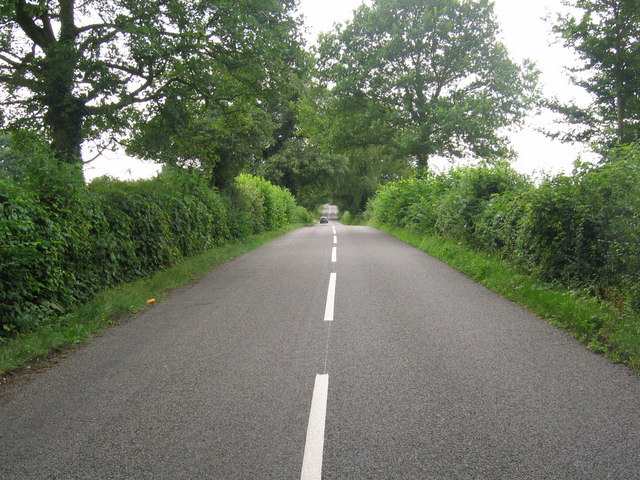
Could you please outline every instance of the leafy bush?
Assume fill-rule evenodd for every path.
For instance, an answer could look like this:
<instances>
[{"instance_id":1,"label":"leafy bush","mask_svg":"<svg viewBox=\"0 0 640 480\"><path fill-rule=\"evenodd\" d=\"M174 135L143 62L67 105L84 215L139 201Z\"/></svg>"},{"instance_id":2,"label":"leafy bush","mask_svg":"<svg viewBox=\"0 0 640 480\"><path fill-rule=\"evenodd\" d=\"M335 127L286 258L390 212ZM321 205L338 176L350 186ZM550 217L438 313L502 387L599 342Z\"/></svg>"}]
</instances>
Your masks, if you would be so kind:
<instances>
[{"instance_id":1,"label":"leafy bush","mask_svg":"<svg viewBox=\"0 0 640 480\"><path fill-rule=\"evenodd\" d=\"M65 239L62 228L55 220L55 216L49 213L34 196L8 181L0 180L0 326L0 335L23 330L28 327L40 325L48 320L54 312L62 312L65 307L65 293L70 274L63 267L63 246Z\"/></svg>"},{"instance_id":2,"label":"leafy bush","mask_svg":"<svg viewBox=\"0 0 640 480\"><path fill-rule=\"evenodd\" d=\"M236 178L233 198L244 213L245 222L251 226L251 232L256 233L277 228L290 222L295 212L295 200L288 190L276 186L262 178L247 174L241 174Z\"/></svg>"},{"instance_id":3,"label":"leafy bush","mask_svg":"<svg viewBox=\"0 0 640 480\"><path fill-rule=\"evenodd\" d=\"M294 205L289 212L290 223L309 224L313 222L312 217L310 212L305 208L301 206L293 204Z\"/></svg>"},{"instance_id":4,"label":"leafy bush","mask_svg":"<svg viewBox=\"0 0 640 480\"><path fill-rule=\"evenodd\" d=\"M340 219L341 223L345 225L352 225L354 222L354 217L351 213L349 210L342 212Z\"/></svg>"},{"instance_id":5,"label":"leafy bush","mask_svg":"<svg viewBox=\"0 0 640 480\"><path fill-rule=\"evenodd\" d=\"M451 180L443 182L448 186L439 196L435 211L435 225L437 233L463 238L473 245L477 245L476 228L483 211L492 198L508 193L520 192L530 187L530 183L525 176L516 172L510 167L503 164L492 166L483 166L472 168L462 168L454 171L450 174Z\"/></svg>"},{"instance_id":6,"label":"leafy bush","mask_svg":"<svg viewBox=\"0 0 640 480\"><path fill-rule=\"evenodd\" d=\"M547 281L558 282L573 288L587 289L609 300L640 310L640 147L628 146L613 151L602 165L578 165L572 176L559 175L545 181L538 187L506 165L459 168L437 177L431 174L390 183L378 191L369 204L368 216L381 223L408 228L421 232L447 236L502 257Z\"/></svg>"},{"instance_id":7,"label":"leafy bush","mask_svg":"<svg viewBox=\"0 0 640 480\"><path fill-rule=\"evenodd\" d=\"M21 186L9 177L0 181L0 337L27 331L45 324L105 287L144 276L170 265L181 258L250 234L278 228L292 221L309 221L309 212L297 206L290 192L257 177L242 175L236 180L236 190L229 196L212 189L197 174L182 170L167 170L154 179L126 182L103 177L82 188L73 187L67 192L56 182L64 182L64 172L52 173L45 151L34 149L25 157L30 167L17 169Z\"/></svg>"},{"instance_id":8,"label":"leafy bush","mask_svg":"<svg viewBox=\"0 0 640 480\"><path fill-rule=\"evenodd\" d=\"M373 201L374 203L373 207L378 213L378 221L388 224L401 227L424 225L428 223L423 217L431 204L431 182L426 179L415 177L390 183L384 188L379 190ZM427 207L422 209L417 206Z\"/></svg>"},{"instance_id":9,"label":"leafy bush","mask_svg":"<svg viewBox=\"0 0 640 480\"><path fill-rule=\"evenodd\" d=\"M498 253L515 263L526 265L529 257L526 253L526 247L520 242L524 237L522 230L522 224L527 212L527 192L516 192L510 191L500 195L495 195L488 200L480 213L476 216L474 225L475 245L490 253Z\"/></svg>"}]
</instances>

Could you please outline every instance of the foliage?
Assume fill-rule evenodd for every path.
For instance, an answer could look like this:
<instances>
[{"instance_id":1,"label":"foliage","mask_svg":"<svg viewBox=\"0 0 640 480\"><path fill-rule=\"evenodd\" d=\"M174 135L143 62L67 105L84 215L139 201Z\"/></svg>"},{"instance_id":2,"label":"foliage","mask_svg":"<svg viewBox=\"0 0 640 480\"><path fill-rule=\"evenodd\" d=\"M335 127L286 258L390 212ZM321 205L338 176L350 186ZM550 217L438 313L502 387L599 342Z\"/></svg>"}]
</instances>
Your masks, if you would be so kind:
<instances>
[{"instance_id":1,"label":"foliage","mask_svg":"<svg viewBox=\"0 0 640 480\"><path fill-rule=\"evenodd\" d=\"M237 178L238 188L231 197L211 189L198 173L177 169L167 169L155 179L125 182L103 177L69 195L60 188L69 182L47 182L47 176L55 176L56 160L46 156L47 148L37 149L32 143L30 156L24 158L28 168L21 170L21 185L8 178L0 181L0 337L24 332L47 324L79 303L89 300L97 291L109 286L147 276L171 265L180 259L255 233L278 229L293 221L308 220L308 213L296 205L291 193L260 178L242 175Z\"/></svg>"},{"instance_id":2,"label":"foliage","mask_svg":"<svg viewBox=\"0 0 640 480\"><path fill-rule=\"evenodd\" d=\"M513 63L497 37L498 27L493 14L493 4L486 0L461 1L455 0L441 0L426 2L419 0L376 0L372 6L363 5L355 13L353 20L322 37L318 51L319 61L318 76L328 90L328 98L324 108L332 123L327 131L334 145L343 147L393 144L402 155L410 157L419 166L425 166L432 155L462 156L470 153L484 158L501 157L507 152L505 139L497 133L500 128L518 123L524 116L531 100L537 76L529 62L520 67Z\"/></svg>"},{"instance_id":3,"label":"foliage","mask_svg":"<svg viewBox=\"0 0 640 480\"><path fill-rule=\"evenodd\" d=\"M250 226L250 233L255 233L266 230L276 229L286 224L295 211L295 202L290 192L274 185L262 178L246 174L241 174L236 178L234 194L236 202L240 207L243 214L246 218L246 224Z\"/></svg>"},{"instance_id":4,"label":"foliage","mask_svg":"<svg viewBox=\"0 0 640 480\"><path fill-rule=\"evenodd\" d=\"M448 183L448 190L441 195L436 206L436 231L463 238L472 245L476 244L478 221L480 215L491 200L497 196L522 191L528 187L529 183L525 176L516 172L506 164L497 164L490 166L483 166L475 168L461 168L452 174Z\"/></svg>"},{"instance_id":5,"label":"foliage","mask_svg":"<svg viewBox=\"0 0 640 480\"><path fill-rule=\"evenodd\" d=\"M382 145L384 139L381 130L385 128L385 119L381 117L376 122L380 129L362 124L362 129L358 134L349 129L365 115L360 109L344 110L338 113L330 99L330 93L323 87L314 86L305 91L299 102L299 125L301 140L307 153L310 165L317 165L322 169L320 177L315 177L323 183L310 190L313 195L306 195L304 201L307 206L324 203L329 199L343 210L358 212L363 209L369 197L386 181L399 178L410 173L410 167L407 159L400 156L392 143ZM349 126L340 123L347 119L351 122Z\"/></svg>"},{"instance_id":6,"label":"foliage","mask_svg":"<svg viewBox=\"0 0 640 480\"><path fill-rule=\"evenodd\" d=\"M345 157L338 155L334 155L323 152L317 145L310 144L305 138L293 138L284 142L278 152L273 154L257 166L256 173L273 183L288 189L296 197L297 201L309 208L325 199L335 187L336 180L343 177L345 173Z\"/></svg>"},{"instance_id":7,"label":"foliage","mask_svg":"<svg viewBox=\"0 0 640 480\"><path fill-rule=\"evenodd\" d=\"M340 218L340 223L347 225L358 225L362 224L363 220L363 215L359 214L353 215L349 210L341 212Z\"/></svg>"},{"instance_id":8,"label":"foliage","mask_svg":"<svg viewBox=\"0 0 640 480\"><path fill-rule=\"evenodd\" d=\"M55 222L54 218L38 201L36 197L10 182L0 180L0 282L0 309L2 316L0 335L24 329L28 326L40 326L52 311L61 312L64 308L60 301L65 294L65 289L70 275L64 270L62 258L63 254L64 230Z\"/></svg>"},{"instance_id":9,"label":"foliage","mask_svg":"<svg viewBox=\"0 0 640 480\"><path fill-rule=\"evenodd\" d=\"M131 154L168 165L197 170L213 186L220 188L227 187L244 168L256 162L263 150L270 145L275 126L267 112L260 108L258 97L254 98L241 98L231 103L209 104L199 107L187 98L169 98L160 105L148 122L138 124L131 139L127 143L127 151Z\"/></svg>"},{"instance_id":10,"label":"foliage","mask_svg":"<svg viewBox=\"0 0 640 480\"><path fill-rule=\"evenodd\" d=\"M9 178L15 181L18 181L21 173L21 168L19 158L12 148L12 140L9 134L0 133L0 178Z\"/></svg>"},{"instance_id":11,"label":"foliage","mask_svg":"<svg viewBox=\"0 0 640 480\"><path fill-rule=\"evenodd\" d=\"M408 227L424 232L460 236L474 243L477 219L486 206L495 196L525 189L528 185L528 180L505 164L500 163L492 166L468 167L460 168L437 176L427 170L422 176L389 183L378 192L370 207L374 210L377 221L395 226Z\"/></svg>"},{"instance_id":12,"label":"foliage","mask_svg":"<svg viewBox=\"0 0 640 480\"><path fill-rule=\"evenodd\" d=\"M119 0L112 1L92 0L79 3L69 0L11 0L0 7L0 87L9 104L4 117L14 127L25 126L38 131L45 127L59 161L75 164L79 174L80 146L85 139L97 140L128 131L135 122L145 123L150 118L176 106L194 110L195 122L204 122L205 126L194 132L198 136L209 121L216 121L230 110L243 110L247 104L257 105L256 98L264 99L286 82L299 50L297 22L293 17L294 0L204 0L197 2L182 0L155 1Z\"/></svg>"},{"instance_id":13,"label":"foliage","mask_svg":"<svg viewBox=\"0 0 640 480\"><path fill-rule=\"evenodd\" d=\"M593 96L594 103L586 108L563 104L556 100L551 103L552 107L562 113L574 129L565 139L593 142L601 147L610 147L617 143L623 144L638 141L640 137L640 99L637 94L640 89L640 0L573 0L565 3L573 8L569 14L557 16L554 29L566 46L575 50L582 61L581 67L573 69L575 84L583 88Z\"/></svg>"},{"instance_id":14,"label":"foliage","mask_svg":"<svg viewBox=\"0 0 640 480\"><path fill-rule=\"evenodd\" d=\"M505 165L485 166L457 169L438 176L428 173L422 176L390 183L378 191L368 208L368 217L385 224L408 228L419 232L449 237L500 256L545 281L561 283L572 288L586 289L618 305L638 309L640 300L640 149L633 145L611 151L610 158L602 166L578 165L572 177L561 175L546 180L537 187Z\"/></svg>"}]
</instances>

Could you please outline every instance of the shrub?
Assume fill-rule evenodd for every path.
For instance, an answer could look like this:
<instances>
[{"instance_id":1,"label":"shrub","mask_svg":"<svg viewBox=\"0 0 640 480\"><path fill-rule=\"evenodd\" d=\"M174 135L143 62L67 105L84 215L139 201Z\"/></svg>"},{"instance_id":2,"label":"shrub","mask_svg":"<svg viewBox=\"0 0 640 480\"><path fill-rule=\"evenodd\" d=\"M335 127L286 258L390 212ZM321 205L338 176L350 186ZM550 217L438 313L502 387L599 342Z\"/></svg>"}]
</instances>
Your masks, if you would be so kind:
<instances>
[{"instance_id":1,"label":"shrub","mask_svg":"<svg viewBox=\"0 0 640 480\"><path fill-rule=\"evenodd\" d=\"M373 201L374 203L373 208L376 213L376 219L380 222L396 226L415 226L413 220L420 216L417 211L409 212L418 204L431 198L429 183L423 179L416 177L412 178L391 182L378 191Z\"/></svg>"},{"instance_id":2,"label":"shrub","mask_svg":"<svg viewBox=\"0 0 640 480\"><path fill-rule=\"evenodd\" d=\"M559 282L569 287L587 289L609 300L640 309L640 147L626 146L613 151L601 165L578 165L572 176L560 175L545 181L537 188L528 179L504 164L455 169L445 174L434 176L428 173L423 176L389 183L379 190L368 206L367 215L379 222L427 233L448 236L502 257L547 281Z\"/></svg>"},{"instance_id":3,"label":"shrub","mask_svg":"<svg viewBox=\"0 0 640 480\"><path fill-rule=\"evenodd\" d=\"M0 179L0 334L6 334L43 324L51 318L52 314L64 311L66 304L65 294L68 288L69 273L65 271L63 261L63 247L65 240L62 228L55 222L55 216L49 213L34 196L9 181Z\"/></svg>"},{"instance_id":4,"label":"shrub","mask_svg":"<svg viewBox=\"0 0 640 480\"><path fill-rule=\"evenodd\" d=\"M530 183L524 175L518 173L506 164L500 164L492 166L486 165L473 168L463 168L453 171L450 175L454 181L448 183L448 187L439 198L435 212L436 222L436 232L463 238L471 244L477 246L479 242L476 238L476 224L481 216L484 209L492 198L508 193L521 192L530 187Z\"/></svg>"},{"instance_id":5,"label":"shrub","mask_svg":"<svg viewBox=\"0 0 640 480\"><path fill-rule=\"evenodd\" d=\"M267 224L266 219L267 210L263 193L257 178L247 174L241 174L236 179L234 186L233 199L243 213L241 215L241 223L248 225L248 233L257 233L264 230Z\"/></svg>"},{"instance_id":6,"label":"shrub","mask_svg":"<svg viewBox=\"0 0 640 480\"><path fill-rule=\"evenodd\" d=\"M242 211L246 212L243 216L243 220L251 226L251 232L256 233L266 230L278 228L290 222L295 211L295 200L288 190L276 186L262 178L247 174L241 174L236 179L233 198L240 207Z\"/></svg>"},{"instance_id":7,"label":"shrub","mask_svg":"<svg viewBox=\"0 0 640 480\"><path fill-rule=\"evenodd\" d=\"M45 180L52 162L36 151L29 171L20 170L23 187L8 179L0 181L0 337L26 331L45 324L105 287L144 276L170 265L183 256L199 253L210 247L268 229L276 229L295 219L310 219L307 211L298 207L290 193L260 178L242 175L237 180L236 191L229 197L209 187L197 174L182 170L167 170L154 179L126 182L103 177L80 189L73 187L68 198L59 184Z\"/></svg>"}]
</instances>

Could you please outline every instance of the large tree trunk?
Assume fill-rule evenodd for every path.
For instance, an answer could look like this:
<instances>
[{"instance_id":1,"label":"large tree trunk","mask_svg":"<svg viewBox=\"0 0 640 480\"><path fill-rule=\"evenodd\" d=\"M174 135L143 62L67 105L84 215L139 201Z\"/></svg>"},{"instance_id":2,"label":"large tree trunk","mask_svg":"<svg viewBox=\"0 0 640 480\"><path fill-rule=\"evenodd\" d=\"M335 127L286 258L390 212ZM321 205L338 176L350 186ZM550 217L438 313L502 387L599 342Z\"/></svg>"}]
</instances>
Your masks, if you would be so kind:
<instances>
[{"instance_id":1,"label":"large tree trunk","mask_svg":"<svg viewBox=\"0 0 640 480\"><path fill-rule=\"evenodd\" d=\"M47 71L45 80L46 88L46 102L47 111L45 115L45 122L50 131L52 146L59 161L66 163L82 165L81 152L81 147L83 140L82 128L85 115L85 109L83 103L73 95L73 67L63 65L71 62L68 58L64 60L64 53L51 55L48 59Z\"/></svg>"},{"instance_id":2,"label":"large tree trunk","mask_svg":"<svg viewBox=\"0 0 640 480\"><path fill-rule=\"evenodd\" d=\"M81 173L82 160L81 155L81 145L83 141L82 128L86 110L83 102L74 95L74 78L78 61L76 44L78 32L74 22L74 0L58 0L60 8L59 12L60 30L57 38L50 19L50 12L45 11L34 16L25 0L16 0L15 9L16 21L27 35L46 55L38 75L46 111L44 120L51 136L52 146L59 161L78 165Z\"/></svg>"},{"instance_id":3,"label":"large tree trunk","mask_svg":"<svg viewBox=\"0 0 640 480\"><path fill-rule=\"evenodd\" d=\"M78 62L76 45L77 35L77 29L74 22L74 0L60 0L60 24L61 28L58 41L54 43L47 53L47 69L45 81L47 90L47 103L48 111L45 119L51 131L52 145L56 153L57 158L62 162L82 165L81 150L83 139L82 129L85 112L84 103L74 96L74 77Z\"/></svg>"}]
</instances>

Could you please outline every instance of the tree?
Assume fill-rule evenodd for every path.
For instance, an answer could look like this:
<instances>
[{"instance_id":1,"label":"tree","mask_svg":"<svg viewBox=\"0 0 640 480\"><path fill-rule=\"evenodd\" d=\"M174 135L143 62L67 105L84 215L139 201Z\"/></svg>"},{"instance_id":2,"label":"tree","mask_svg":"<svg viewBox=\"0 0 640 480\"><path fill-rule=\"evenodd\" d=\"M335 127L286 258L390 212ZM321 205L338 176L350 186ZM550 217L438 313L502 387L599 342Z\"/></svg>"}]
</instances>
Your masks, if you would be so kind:
<instances>
[{"instance_id":1,"label":"tree","mask_svg":"<svg viewBox=\"0 0 640 480\"><path fill-rule=\"evenodd\" d=\"M346 160L344 156L325 153L322 149L305 138L289 138L276 153L265 159L257 166L256 173L276 185L287 188L301 204L311 209L333 196L336 183L345 176Z\"/></svg>"},{"instance_id":2,"label":"tree","mask_svg":"<svg viewBox=\"0 0 640 480\"><path fill-rule=\"evenodd\" d=\"M249 96L236 99L233 103L219 102L199 102L175 91L153 110L153 113L147 122L140 123L133 129L131 138L126 141L128 153L168 165L194 169L202 174L211 186L225 188L242 169L261 155L264 148L271 144L273 137L274 125L269 116L259 105L257 99Z\"/></svg>"},{"instance_id":3,"label":"tree","mask_svg":"<svg viewBox=\"0 0 640 480\"><path fill-rule=\"evenodd\" d=\"M376 0L371 7L363 5L356 11L352 21L321 38L319 49L319 78L330 92L329 110L339 126L336 130L346 137L370 144L394 144L420 166L425 166L432 155L461 156L471 154L481 157L499 157L508 153L507 140L499 132L502 128L516 124L522 120L533 99L537 75L529 61L520 67L510 60L506 49L497 39L498 28L493 13L493 4L488 0Z\"/></svg>"},{"instance_id":4,"label":"tree","mask_svg":"<svg viewBox=\"0 0 640 480\"><path fill-rule=\"evenodd\" d=\"M230 62L228 57L214 58L211 80L204 87L207 95L195 95L180 84L172 88L161 102L155 105L148 120L137 124L127 145L128 152L141 157L183 167L195 168L205 175L211 185L221 188L229 186L237 174L244 169L251 169L266 156L272 155L280 149L285 140L293 136L295 120L289 103L295 102L301 78L308 69L307 56L297 36L297 24L292 19L290 24L275 30L269 43L262 43L265 39L253 40L244 55L239 55Z\"/></svg>"},{"instance_id":5,"label":"tree","mask_svg":"<svg viewBox=\"0 0 640 480\"><path fill-rule=\"evenodd\" d=\"M556 100L551 103L552 108L562 113L574 129L565 139L570 140L588 141L607 148L617 143L624 144L636 141L640 138L640 36L640 0L576 0L563 2L573 8L570 13L558 15L554 28L566 46L576 50L583 64L572 70L574 83L593 95L594 104L587 108L563 104Z\"/></svg>"},{"instance_id":6,"label":"tree","mask_svg":"<svg viewBox=\"0 0 640 480\"><path fill-rule=\"evenodd\" d=\"M303 92L297 104L297 113L298 121L297 130L298 140L303 141L304 150L311 159L308 164L313 171L317 168L312 162L319 162L326 173L323 177L327 186L319 191L324 191L324 200L339 204L340 209L358 213L364 208L368 199L383 183L410 174L412 168L406 155L399 151L393 137L394 128L387 118L387 113L376 103L367 101L363 96L355 96L348 101L336 101L333 95L326 86L310 84Z\"/></svg>"},{"instance_id":7,"label":"tree","mask_svg":"<svg viewBox=\"0 0 640 480\"><path fill-rule=\"evenodd\" d=\"M80 165L80 147L85 139L98 139L106 132L116 135L127 131L134 121L148 121L148 112L170 98L188 97L197 105L216 103L231 108L241 98L274 88L291 62L292 52L298 49L297 22L292 16L295 0L87 0L77 4L74 0L7 0L0 8L0 92L8 126L43 129L51 142L59 161Z\"/></svg>"}]
</instances>

